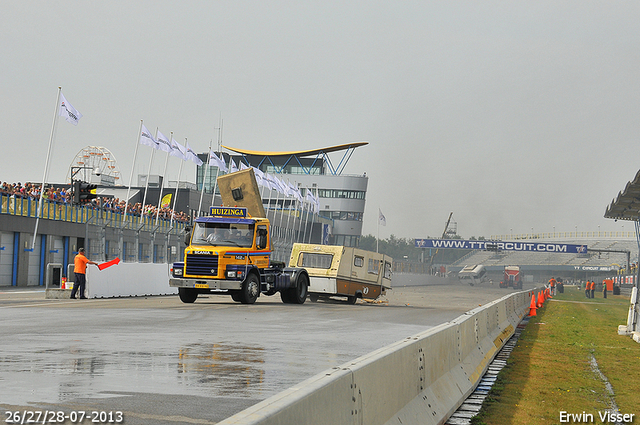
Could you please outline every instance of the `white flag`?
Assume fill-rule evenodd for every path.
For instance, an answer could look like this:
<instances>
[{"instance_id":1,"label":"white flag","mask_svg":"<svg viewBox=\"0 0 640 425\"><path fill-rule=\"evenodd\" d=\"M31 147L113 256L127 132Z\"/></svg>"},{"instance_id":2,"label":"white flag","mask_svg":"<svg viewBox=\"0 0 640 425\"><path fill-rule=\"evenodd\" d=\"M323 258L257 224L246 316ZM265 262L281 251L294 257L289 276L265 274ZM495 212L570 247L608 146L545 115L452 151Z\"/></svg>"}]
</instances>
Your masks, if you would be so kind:
<instances>
[{"instance_id":1,"label":"white flag","mask_svg":"<svg viewBox=\"0 0 640 425\"><path fill-rule=\"evenodd\" d=\"M302 198L303 199L300 191L298 187L295 185L291 183L288 183L289 187L291 195L292 195L300 202L302 202Z\"/></svg>"},{"instance_id":2,"label":"white flag","mask_svg":"<svg viewBox=\"0 0 640 425\"><path fill-rule=\"evenodd\" d=\"M265 178L265 174L258 168L254 167L252 167L256 176L258 176L262 179L264 179Z\"/></svg>"},{"instance_id":3,"label":"white flag","mask_svg":"<svg viewBox=\"0 0 640 425\"><path fill-rule=\"evenodd\" d=\"M157 133L157 138L158 148L163 151L166 152L170 153L172 149L171 144L167 138L159 131Z\"/></svg>"},{"instance_id":4,"label":"white flag","mask_svg":"<svg viewBox=\"0 0 640 425\"><path fill-rule=\"evenodd\" d=\"M196 164L196 165L200 166L204 163L203 162L192 149L188 143L187 141L186 145L186 149L187 149L186 153L187 159L188 159Z\"/></svg>"},{"instance_id":5,"label":"white flag","mask_svg":"<svg viewBox=\"0 0 640 425\"><path fill-rule=\"evenodd\" d=\"M306 191L305 200L310 203L313 203L314 199L314 197L311 190L312 189L306 188Z\"/></svg>"},{"instance_id":6,"label":"white flag","mask_svg":"<svg viewBox=\"0 0 640 425\"><path fill-rule=\"evenodd\" d=\"M147 126L142 125L142 129L140 137L140 144L146 145L151 147L155 149L158 149L159 144L158 143L151 134L146 127Z\"/></svg>"},{"instance_id":7,"label":"white flag","mask_svg":"<svg viewBox=\"0 0 640 425\"><path fill-rule=\"evenodd\" d=\"M379 224L383 226L386 226L386 219L384 215L383 214L379 208Z\"/></svg>"},{"instance_id":8,"label":"white flag","mask_svg":"<svg viewBox=\"0 0 640 425\"><path fill-rule=\"evenodd\" d=\"M251 168L243 162L241 161L238 163L240 164L239 167L241 171L247 169Z\"/></svg>"},{"instance_id":9,"label":"white flag","mask_svg":"<svg viewBox=\"0 0 640 425\"><path fill-rule=\"evenodd\" d=\"M177 157L183 160L187 159L185 155L186 151L186 148L178 143L175 139L172 138L172 145L171 143L172 150L169 154L173 156Z\"/></svg>"},{"instance_id":10,"label":"white flag","mask_svg":"<svg viewBox=\"0 0 640 425\"><path fill-rule=\"evenodd\" d=\"M59 116L64 117L66 121L74 125L77 125L79 120L83 115L72 106L66 99L62 93L60 93Z\"/></svg>"},{"instance_id":11,"label":"white flag","mask_svg":"<svg viewBox=\"0 0 640 425\"><path fill-rule=\"evenodd\" d=\"M209 164L209 166L214 166L218 167L218 169L226 173L228 172L228 170L224 161L219 157L214 152L210 151Z\"/></svg>"},{"instance_id":12,"label":"white flag","mask_svg":"<svg viewBox=\"0 0 640 425\"><path fill-rule=\"evenodd\" d=\"M230 168L230 173L233 173L239 171L233 159L230 159L230 165L229 170Z\"/></svg>"}]
</instances>

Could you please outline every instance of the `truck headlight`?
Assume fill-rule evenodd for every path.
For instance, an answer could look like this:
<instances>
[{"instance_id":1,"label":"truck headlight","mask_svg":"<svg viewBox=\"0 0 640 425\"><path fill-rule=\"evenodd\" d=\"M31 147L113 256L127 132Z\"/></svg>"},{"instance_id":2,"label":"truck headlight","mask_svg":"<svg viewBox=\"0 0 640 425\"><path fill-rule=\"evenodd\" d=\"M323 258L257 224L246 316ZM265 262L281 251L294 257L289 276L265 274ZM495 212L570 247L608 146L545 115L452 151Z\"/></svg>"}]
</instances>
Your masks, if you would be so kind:
<instances>
[{"instance_id":1,"label":"truck headlight","mask_svg":"<svg viewBox=\"0 0 640 425\"><path fill-rule=\"evenodd\" d=\"M183 274L183 269L179 268L175 268L177 269L172 269L172 272L173 276L178 277L182 276Z\"/></svg>"},{"instance_id":2,"label":"truck headlight","mask_svg":"<svg viewBox=\"0 0 640 425\"><path fill-rule=\"evenodd\" d=\"M229 279L243 279L244 273L243 271L239 270L237 271L233 270L230 270L226 271L226 277Z\"/></svg>"}]
</instances>

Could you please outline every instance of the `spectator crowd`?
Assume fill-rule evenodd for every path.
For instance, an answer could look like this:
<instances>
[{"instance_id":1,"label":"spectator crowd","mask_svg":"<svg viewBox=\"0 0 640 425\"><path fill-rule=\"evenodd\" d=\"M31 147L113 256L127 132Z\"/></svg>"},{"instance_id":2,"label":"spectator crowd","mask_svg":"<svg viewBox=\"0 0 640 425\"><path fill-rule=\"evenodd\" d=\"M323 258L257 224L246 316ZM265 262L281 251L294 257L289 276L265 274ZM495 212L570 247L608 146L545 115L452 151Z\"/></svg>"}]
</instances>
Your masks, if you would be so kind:
<instances>
[{"instance_id":1,"label":"spectator crowd","mask_svg":"<svg viewBox=\"0 0 640 425\"><path fill-rule=\"evenodd\" d=\"M158 210L157 206L148 204L143 208L141 203L128 203L117 198L105 197L98 197L82 205L86 207L124 214L126 207L127 215L138 216L144 215L150 218L155 218L157 214L159 219L170 220L172 215L172 210L166 207L162 207ZM0 194L12 197L39 199L40 196L41 184L33 183L16 183L0 182ZM72 190L62 187L48 186L43 194L43 199L63 204L70 204L72 200ZM173 217L174 221L183 222L189 222L188 215L180 211L175 213Z\"/></svg>"}]
</instances>

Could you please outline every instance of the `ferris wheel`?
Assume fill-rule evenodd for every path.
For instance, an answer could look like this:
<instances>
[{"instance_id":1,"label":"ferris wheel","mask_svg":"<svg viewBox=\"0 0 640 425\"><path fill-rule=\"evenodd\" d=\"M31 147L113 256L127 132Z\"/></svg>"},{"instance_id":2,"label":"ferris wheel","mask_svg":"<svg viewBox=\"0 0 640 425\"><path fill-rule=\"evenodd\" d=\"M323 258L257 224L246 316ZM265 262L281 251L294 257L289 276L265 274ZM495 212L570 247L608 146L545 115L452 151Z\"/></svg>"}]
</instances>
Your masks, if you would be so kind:
<instances>
[{"instance_id":1,"label":"ferris wheel","mask_svg":"<svg viewBox=\"0 0 640 425\"><path fill-rule=\"evenodd\" d=\"M90 183L98 183L118 185L120 184L121 173L115 159L109 150L103 147L87 146L78 152L72 162L69 168L66 179L69 183L73 177L74 180L81 180Z\"/></svg>"}]
</instances>

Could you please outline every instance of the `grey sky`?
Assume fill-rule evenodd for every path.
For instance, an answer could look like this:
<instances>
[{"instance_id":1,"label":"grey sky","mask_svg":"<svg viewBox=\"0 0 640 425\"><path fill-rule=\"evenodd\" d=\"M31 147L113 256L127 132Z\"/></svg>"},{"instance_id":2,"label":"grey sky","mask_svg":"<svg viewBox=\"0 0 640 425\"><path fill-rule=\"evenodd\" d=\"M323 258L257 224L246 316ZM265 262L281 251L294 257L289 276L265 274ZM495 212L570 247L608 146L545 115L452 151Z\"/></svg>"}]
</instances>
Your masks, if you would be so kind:
<instances>
[{"instance_id":1,"label":"grey sky","mask_svg":"<svg viewBox=\"0 0 640 425\"><path fill-rule=\"evenodd\" d=\"M602 218L606 206L640 168L634 154L640 134L640 30L640 4L629 1L441 2L410 1L196 1L4 1L0 18L2 55L0 127L5 155L17 146L20 155L4 159L0 181L41 181L58 85L69 102L84 115L77 127L59 120L48 181L62 183L75 154L87 145L104 146L115 155L126 184L129 178L140 120L183 143L185 138L198 153L206 151L211 140L216 143L219 116L224 120L223 144L239 148L277 151L315 148L365 140L371 144L356 150L345 172L352 175L367 172L369 184L363 234L376 234L378 207L386 214L387 226L380 229L380 237L422 237L439 235L451 210L463 238L496 234L562 231L622 230L622 223ZM151 149L141 145L135 167L136 174L146 172ZM168 178L175 179L180 161L171 158ZM196 167L189 163L182 174L193 182ZM152 173L161 172L164 157L156 156Z\"/></svg>"}]
</instances>

